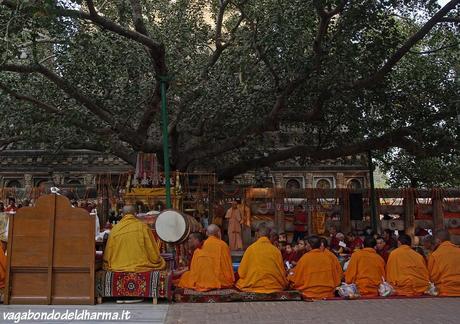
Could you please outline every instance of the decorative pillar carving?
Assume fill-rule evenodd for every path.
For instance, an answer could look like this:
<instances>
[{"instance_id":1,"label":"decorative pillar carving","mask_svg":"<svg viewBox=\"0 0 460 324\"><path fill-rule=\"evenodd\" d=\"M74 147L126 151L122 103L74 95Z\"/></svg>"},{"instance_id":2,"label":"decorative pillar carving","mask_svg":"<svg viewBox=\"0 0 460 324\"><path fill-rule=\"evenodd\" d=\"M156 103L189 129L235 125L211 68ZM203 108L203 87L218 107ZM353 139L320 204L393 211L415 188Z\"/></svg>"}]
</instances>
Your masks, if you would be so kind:
<instances>
[{"instance_id":1,"label":"decorative pillar carving","mask_svg":"<svg viewBox=\"0 0 460 324\"><path fill-rule=\"evenodd\" d=\"M24 174L24 185L25 189L29 189L33 187L33 176L30 174Z\"/></svg>"},{"instance_id":2,"label":"decorative pillar carving","mask_svg":"<svg viewBox=\"0 0 460 324\"><path fill-rule=\"evenodd\" d=\"M338 172L336 176L336 184L337 188L346 188L345 180L344 177L344 173L342 173Z\"/></svg>"},{"instance_id":3,"label":"decorative pillar carving","mask_svg":"<svg viewBox=\"0 0 460 324\"><path fill-rule=\"evenodd\" d=\"M83 177L84 185L89 186L94 185L95 183L95 176L91 174L85 174Z\"/></svg>"}]
</instances>

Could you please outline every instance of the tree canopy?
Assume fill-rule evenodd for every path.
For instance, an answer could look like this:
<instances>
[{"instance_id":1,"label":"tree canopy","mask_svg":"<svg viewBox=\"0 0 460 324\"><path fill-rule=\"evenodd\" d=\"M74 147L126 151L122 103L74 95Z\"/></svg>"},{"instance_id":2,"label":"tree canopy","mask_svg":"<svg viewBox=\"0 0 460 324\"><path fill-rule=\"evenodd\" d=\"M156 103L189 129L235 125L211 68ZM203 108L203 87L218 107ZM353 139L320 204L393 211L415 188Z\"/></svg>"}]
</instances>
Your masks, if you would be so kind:
<instances>
[{"instance_id":1,"label":"tree canopy","mask_svg":"<svg viewBox=\"0 0 460 324\"><path fill-rule=\"evenodd\" d=\"M460 0L450 0L442 7L434 0L310 0L279 1L275 0L79 0L2 0L0 4L0 92L1 126L0 146L16 142L32 145L41 144L55 149L76 148L110 152L133 164L136 152L154 152L162 156L160 101L160 80L168 81L169 141L171 165L176 170L213 169L220 178L230 178L246 171L290 160L302 166L316 160L331 159L376 150L383 156L392 150L401 150L414 159L442 154L452 156L458 153L459 145L458 109L460 60L459 53Z\"/></svg>"}]
</instances>

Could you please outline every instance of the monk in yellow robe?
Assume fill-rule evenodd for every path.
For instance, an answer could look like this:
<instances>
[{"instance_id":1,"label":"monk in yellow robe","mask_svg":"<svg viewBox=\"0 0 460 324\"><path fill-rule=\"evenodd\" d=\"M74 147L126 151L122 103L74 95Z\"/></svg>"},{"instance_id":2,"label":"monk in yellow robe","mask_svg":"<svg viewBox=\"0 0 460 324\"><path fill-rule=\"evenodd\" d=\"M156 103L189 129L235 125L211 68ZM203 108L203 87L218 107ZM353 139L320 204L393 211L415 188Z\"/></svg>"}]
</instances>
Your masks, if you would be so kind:
<instances>
[{"instance_id":1,"label":"monk in yellow robe","mask_svg":"<svg viewBox=\"0 0 460 324\"><path fill-rule=\"evenodd\" d=\"M452 243L450 241L450 236L448 230L438 230L435 234L435 239L438 246L436 250L432 252L428 260L428 268L431 280L437 288L440 296L460 296L460 248Z\"/></svg>"},{"instance_id":2,"label":"monk in yellow robe","mask_svg":"<svg viewBox=\"0 0 460 324\"><path fill-rule=\"evenodd\" d=\"M230 250L227 244L221 240L221 233L219 227L214 224L210 224L207 229L208 239L205 240L202 247L196 250L193 255L189 271L183 272L177 287L193 289L197 291L207 291L215 289L229 288L233 286L235 280L233 270Z\"/></svg>"},{"instance_id":3,"label":"monk in yellow robe","mask_svg":"<svg viewBox=\"0 0 460 324\"><path fill-rule=\"evenodd\" d=\"M136 209L132 206L125 206L123 209L123 217L121 221L113 227L109 236L105 251L103 257L103 266L104 270L116 272L144 272L156 270L161 270L165 269L166 264L164 259L160 255L160 251L157 243L151 231L147 225L143 223L134 216Z\"/></svg>"},{"instance_id":4,"label":"monk in yellow robe","mask_svg":"<svg viewBox=\"0 0 460 324\"><path fill-rule=\"evenodd\" d=\"M280 250L275 247L270 241L268 237L270 233L270 229L263 223L259 225L256 235L257 241L248 247L244 254L238 271L239 279L235 286L242 291L260 293L271 293L284 290L288 284L286 277L286 272L283 263L283 259Z\"/></svg>"},{"instance_id":5,"label":"monk in yellow robe","mask_svg":"<svg viewBox=\"0 0 460 324\"><path fill-rule=\"evenodd\" d=\"M429 287L429 276L425 261L423 256L411 249L411 237L405 234L401 234L398 238L398 248L392 251L388 259L386 267L386 280L392 285L396 292L396 295L409 296L418 296L423 294Z\"/></svg>"},{"instance_id":6,"label":"monk in yellow robe","mask_svg":"<svg viewBox=\"0 0 460 324\"><path fill-rule=\"evenodd\" d=\"M385 275L385 263L382 257L375 251L376 241L373 237L369 236L364 239L364 248L359 250L355 250L351 257L348 267L345 273L345 280L348 285L353 283L356 285L361 296L378 296L378 287Z\"/></svg>"},{"instance_id":7,"label":"monk in yellow robe","mask_svg":"<svg viewBox=\"0 0 460 324\"><path fill-rule=\"evenodd\" d=\"M291 270L288 276L288 280L291 282L291 286L295 289L301 291L304 297L315 299L329 298L334 297L335 288L340 285L342 274L342 270L337 258L331 257L331 253L321 250L321 239L316 236L312 236L307 239L308 244L311 246L312 250L304 254L298 262L296 266Z\"/></svg>"}]
</instances>

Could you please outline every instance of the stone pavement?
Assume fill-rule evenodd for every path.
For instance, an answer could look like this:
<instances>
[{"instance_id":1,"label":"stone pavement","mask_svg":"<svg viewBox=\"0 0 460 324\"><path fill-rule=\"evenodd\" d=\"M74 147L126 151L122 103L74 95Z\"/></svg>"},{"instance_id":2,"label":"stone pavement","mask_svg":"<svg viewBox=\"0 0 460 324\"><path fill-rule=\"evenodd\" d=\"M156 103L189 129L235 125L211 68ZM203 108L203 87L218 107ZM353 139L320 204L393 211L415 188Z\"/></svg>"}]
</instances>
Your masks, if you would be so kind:
<instances>
[{"instance_id":1,"label":"stone pavement","mask_svg":"<svg viewBox=\"0 0 460 324\"><path fill-rule=\"evenodd\" d=\"M392 323L443 324L460 323L460 298L444 298L436 299L428 298L426 299L406 299L372 300L334 301L299 302L265 302L243 303L201 304L175 304L170 306L166 319L166 324L187 323L213 324L217 323L222 324L230 323L243 324L282 324L313 323L356 324L361 323L366 324L373 323L377 324Z\"/></svg>"},{"instance_id":2,"label":"stone pavement","mask_svg":"<svg viewBox=\"0 0 460 324\"><path fill-rule=\"evenodd\" d=\"M419 324L441 324L460 323L460 298L427 298L423 299L398 299L376 300L297 302L264 302L242 303L153 305L149 302L138 304L125 304L119 305L111 302L93 306L40 306L0 305L0 323L14 323L14 321L9 321L2 317L10 312L24 312L33 311L50 314L54 312L78 311L99 312L104 313L129 311L130 318L117 321L123 323L207 324L224 324L228 323L245 324L292 324L302 323L367 324L371 323L380 324L390 323ZM105 319L99 320L75 321L65 320L21 321L18 323L98 323L105 324L118 322Z\"/></svg>"}]
</instances>

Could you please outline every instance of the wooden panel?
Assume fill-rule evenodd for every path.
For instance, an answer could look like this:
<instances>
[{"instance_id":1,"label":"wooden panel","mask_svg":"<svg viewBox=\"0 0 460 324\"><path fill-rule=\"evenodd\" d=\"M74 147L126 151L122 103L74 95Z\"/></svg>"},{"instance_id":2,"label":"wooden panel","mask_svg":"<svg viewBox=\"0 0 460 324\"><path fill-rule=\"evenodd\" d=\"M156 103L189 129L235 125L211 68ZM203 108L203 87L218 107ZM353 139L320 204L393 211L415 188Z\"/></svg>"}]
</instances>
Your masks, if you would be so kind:
<instances>
[{"instance_id":1,"label":"wooden panel","mask_svg":"<svg viewBox=\"0 0 460 324\"><path fill-rule=\"evenodd\" d=\"M46 267L41 269L23 269L16 271L13 270L10 280L11 293L9 303L12 304L47 304L47 297L46 293L47 281L47 271Z\"/></svg>"},{"instance_id":2,"label":"wooden panel","mask_svg":"<svg viewBox=\"0 0 460 324\"><path fill-rule=\"evenodd\" d=\"M84 209L72 208L69 200L65 197L57 195L47 195L39 198L35 207L19 209L13 220L9 235L12 239L8 247L8 253L10 257L8 261L7 278L8 286L5 302L13 304L94 304L94 286L95 232L94 218Z\"/></svg>"}]
</instances>

